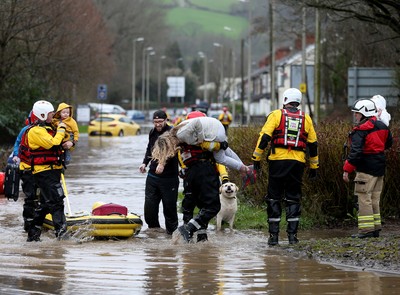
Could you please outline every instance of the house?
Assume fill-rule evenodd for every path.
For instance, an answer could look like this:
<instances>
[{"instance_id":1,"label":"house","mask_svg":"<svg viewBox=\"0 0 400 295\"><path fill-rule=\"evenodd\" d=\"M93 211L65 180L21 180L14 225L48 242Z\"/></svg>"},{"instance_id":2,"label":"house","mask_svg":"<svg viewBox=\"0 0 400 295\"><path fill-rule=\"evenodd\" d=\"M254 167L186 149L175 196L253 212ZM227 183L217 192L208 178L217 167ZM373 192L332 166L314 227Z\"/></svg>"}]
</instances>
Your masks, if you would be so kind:
<instances>
[{"instance_id":1,"label":"house","mask_svg":"<svg viewBox=\"0 0 400 295\"><path fill-rule=\"evenodd\" d=\"M277 101L275 105L271 102L270 56L263 58L259 63L260 68L254 71L251 75L251 89L250 116L255 119L264 117L270 113L275 108L282 106L283 102L282 97L283 92L288 88L292 87L299 88L302 81L302 62L303 56L300 43L296 42L294 49L290 47L283 47L276 50L275 55L275 63L276 93ZM314 50L315 52L314 38L310 37L307 41L308 45L305 51L306 59L307 95L313 103L314 86L313 82L314 78ZM244 82L247 84L247 80ZM245 104L246 112L247 108Z\"/></svg>"}]
</instances>

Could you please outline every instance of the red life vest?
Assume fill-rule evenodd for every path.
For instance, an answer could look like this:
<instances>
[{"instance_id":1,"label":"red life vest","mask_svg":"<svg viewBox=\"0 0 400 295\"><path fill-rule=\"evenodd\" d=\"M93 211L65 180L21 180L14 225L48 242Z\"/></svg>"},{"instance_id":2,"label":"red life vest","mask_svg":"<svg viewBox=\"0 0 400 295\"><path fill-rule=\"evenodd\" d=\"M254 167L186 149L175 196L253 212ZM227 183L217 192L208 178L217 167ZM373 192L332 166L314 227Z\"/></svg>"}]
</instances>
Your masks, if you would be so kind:
<instances>
[{"instance_id":1,"label":"red life vest","mask_svg":"<svg viewBox=\"0 0 400 295\"><path fill-rule=\"evenodd\" d=\"M30 149L28 141L28 133L31 128L36 125L33 125L28 128L22 136L20 145L19 147L18 156L22 162L31 166L32 167L35 165L60 165L62 162L62 150L60 146L54 146L50 149L46 149L41 147L35 150ZM56 131L50 128L45 127L48 133L52 136L56 135Z\"/></svg>"},{"instance_id":2,"label":"red life vest","mask_svg":"<svg viewBox=\"0 0 400 295\"><path fill-rule=\"evenodd\" d=\"M189 167L194 164L200 161L208 160L212 161L213 159L213 153L208 151L204 151L200 146L197 146L184 144L182 145L181 156L182 160L185 165L185 166Z\"/></svg>"},{"instance_id":3,"label":"red life vest","mask_svg":"<svg viewBox=\"0 0 400 295\"><path fill-rule=\"evenodd\" d=\"M307 137L308 135L305 131L305 116L303 112L299 110L295 112L291 112L286 109L282 109L282 114L280 123L277 129L274 130L272 138L272 143L274 147L281 147L290 149L297 150L305 151L307 142Z\"/></svg>"}]
</instances>

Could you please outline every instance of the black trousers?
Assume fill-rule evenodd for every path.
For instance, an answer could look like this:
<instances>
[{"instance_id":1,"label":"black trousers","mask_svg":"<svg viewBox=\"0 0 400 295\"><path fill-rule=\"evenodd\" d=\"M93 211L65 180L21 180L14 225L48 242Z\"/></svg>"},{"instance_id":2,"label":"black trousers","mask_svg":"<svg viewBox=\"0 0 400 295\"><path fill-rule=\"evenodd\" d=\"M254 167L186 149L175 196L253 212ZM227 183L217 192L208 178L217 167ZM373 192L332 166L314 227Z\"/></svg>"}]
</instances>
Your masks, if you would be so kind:
<instances>
[{"instance_id":1,"label":"black trousers","mask_svg":"<svg viewBox=\"0 0 400 295\"><path fill-rule=\"evenodd\" d=\"M184 191L185 195L182 204L184 216L184 220L190 217L190 209L192 213L195 205L200 209L198 214L194 219L202 229L207 229L209 221L217 215L220 210L219 188L220 184L219 175L216 169L215 164L210 161L200 161L187 168L186 176L187 174L184 184Z\"/></svg>"},{"instance_id":2,"label":"black trousers","mask_svg":"<svg viewBox=\"0 0 400 295\"><path fill-rule=\"evenodd\" d=\"M23 207L23 215L24 221L31 220L33 220L35 212L35 210L38 206L39 200L37 194L37 186L35 183L34 177L31 170L22 170L21 173L22 189L25 196Z\"/></svg>"},{"instance_id":3,"label":"black trousers","mask_svg":"<svg viewBox=\"0 0 400 295\"><path fill-rule=\"evenodd\" d=\"M44 221L46 214L51 213L55 230L56 236L57 236L62 232L66 230L66 218L64 212L64 200L65 196L60 182L61 178L61 169L53 169L34 174L34 178L36 183L40 189L40 204L38 210L36 210L34 220L34 226L41 227Z\"/></svg>"},{"instance_id":4,"label":"black trousers","mask_svg":"<svg viewBox=\"0 0 400 295\"><path fill-rule=\"evenodd\" d=\"M266 197L269 228L270 233L275 233L279 232L279 224L282 212L281 201L283 200L285 204L286 216L286 220L288 221L287 232L290 233L297 233L301 211L302 181L305 164L294 160L276 160L274 161L269 161L268 193Z\"/></svg>"},{"instance_id":5,"label":"black trousers","mask_svg":"<svg viewBox=\"0 0 400 295\"><path fill-rule=\"evenodd\" d=\"M166 230L170 234L175 231L178 225L177 204L179 182L179 178L161 178L148 174L146 181L145 193L144 214L145 221L148 225L149 228L153 228L160 227L159 218L159 204L162 202Z\"/></svg>"}]
</instances>

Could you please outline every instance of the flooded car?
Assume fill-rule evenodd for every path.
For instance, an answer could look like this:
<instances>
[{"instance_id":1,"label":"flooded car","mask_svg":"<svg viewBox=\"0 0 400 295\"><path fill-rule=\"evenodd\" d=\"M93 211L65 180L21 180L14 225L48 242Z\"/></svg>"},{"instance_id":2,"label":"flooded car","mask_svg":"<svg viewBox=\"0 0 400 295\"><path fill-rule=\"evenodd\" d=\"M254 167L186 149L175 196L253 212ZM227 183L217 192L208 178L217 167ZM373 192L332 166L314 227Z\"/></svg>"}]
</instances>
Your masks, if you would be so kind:
<instances>
[{"instance_id":1,"label":"flooded car","mask_svg":"<svg viewBox=\"0 0 400 295\"><path fill-rule=\"evenodd\" d=\"M98 117L90 122L88 128L88 132L89 136L103 135L106 136L125 136L137 135L141 134L140 125L135 122L128 117L124 115L114 114L103 114Z\"/></svg>"}]
</instances>

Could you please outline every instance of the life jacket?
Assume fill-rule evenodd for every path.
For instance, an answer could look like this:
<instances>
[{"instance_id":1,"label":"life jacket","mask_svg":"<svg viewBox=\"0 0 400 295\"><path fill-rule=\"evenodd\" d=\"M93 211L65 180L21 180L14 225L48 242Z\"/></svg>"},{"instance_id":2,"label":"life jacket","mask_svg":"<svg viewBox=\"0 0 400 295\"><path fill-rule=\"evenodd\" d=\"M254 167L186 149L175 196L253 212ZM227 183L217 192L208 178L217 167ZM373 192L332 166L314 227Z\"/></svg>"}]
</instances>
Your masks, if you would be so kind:
<instances>
[{"instance_id":1,"label":"life jacket","mask_svg":"<svg viewBox=\"0 0 400 295\"><path fill-rule=\"evenodd\" d=\"M28 141L28 133L30 129L37 125L31 125L25 132L22 136L20 145L19 147L18 156L22 162L31 166L32 167L35 165L58 165L62 164L62 150L60 146L54 146L50 149L46 149L41 147L35 150L30 149ZM56 131L50 128L46 128L47 132L52 136L56 135Z\"/></svg>"},{"instance_id":2,"label":"life jacket","mask_svg":"<svg viewBox=\"0 0 400 295\"><path fill-rule=\"evenodd\" d=\"M208 151L204 151L200 146L190 145L184 144L182 145L181 156L182 160L185 166L189 167L193 165L198 162L208 160L213 161L213 153Z\"/></svg>"},{"instance_id":3,"label":"life jacket","mask_svg":"<svg viewBox=\"0 0 400 295\"><path fill-rule=\"evenodd\" d=\"M307 142L307 135L308 135L305 131L305 115L300 109L295 112L291 112L286 109L282 109L282 114L280 123L278 127L274 130L272 138L272 143L273 147L278 147L296 150L305 151Z\"/></svg>"}]
</instances>

